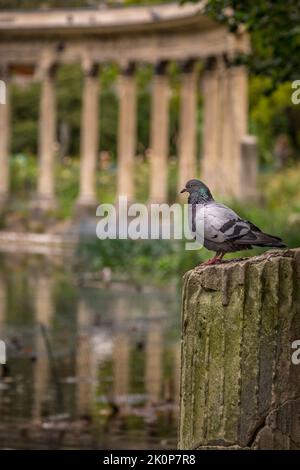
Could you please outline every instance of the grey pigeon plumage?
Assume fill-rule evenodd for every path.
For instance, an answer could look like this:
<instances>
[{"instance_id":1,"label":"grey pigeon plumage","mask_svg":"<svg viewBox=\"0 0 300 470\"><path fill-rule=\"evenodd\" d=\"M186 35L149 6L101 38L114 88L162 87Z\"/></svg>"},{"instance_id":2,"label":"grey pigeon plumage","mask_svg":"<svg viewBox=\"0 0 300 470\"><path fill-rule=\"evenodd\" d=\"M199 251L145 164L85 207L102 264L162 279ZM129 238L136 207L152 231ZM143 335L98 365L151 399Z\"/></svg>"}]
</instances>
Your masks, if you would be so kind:
<instances>
[{"instance_id":1,"label":"grey pigeon plumage","mask_svg":"<svg viewBox=\"0 0 300 470\"><path fill-rule=\"evenodd\" d=\"M224 254L252 248L253 246L282 248L286 246L279 237L264 233L259 228L249 221L241 219L234 211L226 206L215 201L208 187L202 182L196 179L192 179L186 183L185 188L180 192L188 192L189 196L188 200L189 206L189 220L192 231L196 233L197 219L204 216L204 245L208 250L215 251L216 255L205 264L214 264L221 261Z\"/></svg>"}]
</instances>

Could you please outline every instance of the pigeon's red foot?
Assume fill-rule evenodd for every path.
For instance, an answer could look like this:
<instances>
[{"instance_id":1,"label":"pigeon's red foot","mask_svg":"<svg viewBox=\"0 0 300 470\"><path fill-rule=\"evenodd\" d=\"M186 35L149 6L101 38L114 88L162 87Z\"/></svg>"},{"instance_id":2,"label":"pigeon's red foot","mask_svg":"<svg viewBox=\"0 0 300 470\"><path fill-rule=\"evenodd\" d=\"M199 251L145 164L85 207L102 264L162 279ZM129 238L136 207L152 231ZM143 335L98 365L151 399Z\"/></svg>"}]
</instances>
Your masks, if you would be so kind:
<instances>
[{"instance_id":1,"label":"pigeon's red foot","mask_svg":"<svg viewBox=\"0 0 300 470\"><path fill-rule=\"evenodd\" d=\"M209 266L222 263L222 260L218 258L215 259L213 258L205 262L201 263L201 266Z\"/></svg>"},{"instance_id":2,"label":"pigeon's red foot","mask_svg":"<svg viewBox=\"0 0 300 470\"><path fill-rule=\"evenodd\" d=\"M222 260L223 254L219 254L210 259L205 262L201 263L201 266L208 266L222 263Z\"/></svg>"}]
</instances>

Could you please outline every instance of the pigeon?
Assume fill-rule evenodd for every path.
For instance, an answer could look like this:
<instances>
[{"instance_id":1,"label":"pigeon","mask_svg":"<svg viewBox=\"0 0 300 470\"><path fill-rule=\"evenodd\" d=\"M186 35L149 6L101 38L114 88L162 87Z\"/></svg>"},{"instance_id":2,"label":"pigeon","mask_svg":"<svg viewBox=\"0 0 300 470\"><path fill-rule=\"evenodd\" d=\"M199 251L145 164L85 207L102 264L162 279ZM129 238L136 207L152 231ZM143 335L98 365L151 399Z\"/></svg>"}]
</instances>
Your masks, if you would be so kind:
<instances>
[{"instance_id":1,"label":"pigeon","mask_svg":"<svg viewBox=\"0 0 300 470\"><path fill-rule=\"evenodd\" d=\"M204 247L211 251L215 251L215 256L203 264L208 265L212 265L222 262L223 256L227 253L253 248L253 246L286 248L286 246L280 238L263 232L251 222L240 218L233 210L226 206L215 201L208 187L202 181L195 179L190 179L180 193L188 192L189 216L189 224L193 233L196 233L197 221L201 223L200 216L204 223L204 243Z\"/></svg>"}]
</instances>

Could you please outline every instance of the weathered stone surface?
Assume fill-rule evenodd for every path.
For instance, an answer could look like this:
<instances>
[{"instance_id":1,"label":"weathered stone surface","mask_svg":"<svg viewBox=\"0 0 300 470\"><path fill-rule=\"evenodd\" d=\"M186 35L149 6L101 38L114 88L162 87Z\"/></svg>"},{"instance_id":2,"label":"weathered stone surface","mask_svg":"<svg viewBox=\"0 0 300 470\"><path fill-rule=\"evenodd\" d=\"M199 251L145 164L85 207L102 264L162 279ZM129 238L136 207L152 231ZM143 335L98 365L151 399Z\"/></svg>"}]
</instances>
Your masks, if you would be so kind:
<instances>
[{"instance_id":1,"label":"weathered stone surface","mask_svg":"<svg viewBox=\"0 0 300 470\"><path fill-rule=\"evenodd\" d=\"M186 274L184 278L182 313L182 357L179 449L228 448L263 449L300 449L300 365L292 364L292 342L300 337L300 249L292 250L270 251L262 256L227 262L217 266L198 267Z\"/></svg>"}]
</instances>

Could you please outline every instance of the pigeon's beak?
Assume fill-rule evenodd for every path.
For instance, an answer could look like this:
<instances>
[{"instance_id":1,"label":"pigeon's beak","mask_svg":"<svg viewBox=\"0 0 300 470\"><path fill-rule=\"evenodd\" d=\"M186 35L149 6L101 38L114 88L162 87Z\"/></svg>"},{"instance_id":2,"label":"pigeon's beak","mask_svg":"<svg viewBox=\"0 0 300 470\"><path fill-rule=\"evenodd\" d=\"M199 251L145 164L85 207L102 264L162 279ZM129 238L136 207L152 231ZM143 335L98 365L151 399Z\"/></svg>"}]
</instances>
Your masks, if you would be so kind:
<instances>
[{"instance_id":1,"label":"pigeon's beak","mask_svg":"<svg viewBox=\"0 0 300 470\"><path fill-rule=\"evenodd\" d=\"M187 191L187 189L185 188L181 190L180 193L188 192Z\"/></svg>"}]
</instances>

